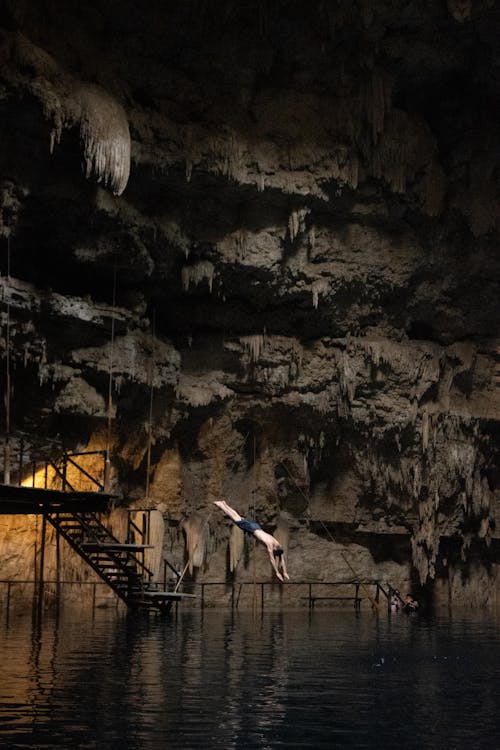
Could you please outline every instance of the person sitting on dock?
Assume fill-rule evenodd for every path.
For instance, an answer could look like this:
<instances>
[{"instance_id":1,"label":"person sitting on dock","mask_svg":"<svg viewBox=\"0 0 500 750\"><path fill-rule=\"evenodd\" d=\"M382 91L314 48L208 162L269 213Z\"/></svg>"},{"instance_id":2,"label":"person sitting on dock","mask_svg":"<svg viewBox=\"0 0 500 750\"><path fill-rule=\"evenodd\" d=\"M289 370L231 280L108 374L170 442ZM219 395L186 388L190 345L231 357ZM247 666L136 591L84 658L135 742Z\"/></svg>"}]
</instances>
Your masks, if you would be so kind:
<instances>
[{"instance_id":1,"label":"person sitting on dock","mask_svg":"<svg viewBox=\"0 0 500 750\"><path fill-rule=\"evenodd\" d=\"M418 603L410 594L406 594L404 599L404 603L403 607L404 611L408 612L408 613L412 612L416 612L418 608Z\"/></svg>"},{"instance_id":2,"label":"person sitting on dock","mask_svg":"<svg viewBox=\"0 0 500 750\"><path fill-rule=\"evenodd\" d=\"M252 535L259 541L266 546L272 566L277 576L280 581L289 580L289 576L287 572L284 555L284 551L279 542L274 536L264 531L258 522L245 519L223 500L213 501L241 530Z\"/></svg>"}]
</instances>

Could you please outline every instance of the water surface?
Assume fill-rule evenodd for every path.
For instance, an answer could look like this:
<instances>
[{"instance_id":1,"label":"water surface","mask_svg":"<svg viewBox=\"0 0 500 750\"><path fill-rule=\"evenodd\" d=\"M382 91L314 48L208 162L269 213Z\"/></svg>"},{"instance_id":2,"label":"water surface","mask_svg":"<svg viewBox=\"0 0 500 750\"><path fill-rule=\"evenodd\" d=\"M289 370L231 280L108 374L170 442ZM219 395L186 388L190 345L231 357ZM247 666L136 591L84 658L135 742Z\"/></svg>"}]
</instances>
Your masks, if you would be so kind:
<instances>
[{"instance_id":1,"label":"water surface","mask_svg":"<svg viewBox=\"0 0 500 750\"><path fill-rule=\"evenodd\" d=\"M390 748L499 750L500 746L499 621L495 614L463 614L432 619L351 611L283 612L213 612L204 610L165 619L155 615L134 616L104 611L88 614L45 615L38 623L25 615L0 623L0 748L115 750L270 748Z\"/></svg>"}]
</instances>

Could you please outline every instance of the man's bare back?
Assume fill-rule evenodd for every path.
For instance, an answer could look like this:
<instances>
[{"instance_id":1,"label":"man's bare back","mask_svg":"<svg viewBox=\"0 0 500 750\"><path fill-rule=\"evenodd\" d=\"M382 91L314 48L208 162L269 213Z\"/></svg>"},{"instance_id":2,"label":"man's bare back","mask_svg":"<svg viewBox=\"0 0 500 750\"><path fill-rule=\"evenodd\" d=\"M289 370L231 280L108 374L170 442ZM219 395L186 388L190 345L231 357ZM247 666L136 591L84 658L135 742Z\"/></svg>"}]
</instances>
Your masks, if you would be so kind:
<instances>
[{"instance_id":1,"label":"man's bare back","mask_svg":"<svg viewBox=\"0 0 500 750\"><path fill-rule=\"evenodd\" d=\"M267 548L271 564L277 576L280 581L289 580L289 576L287 572L283 550L278 540L273 536L263 530L257 522L245 519L236 511L223 500L213 501L230 519L244 531L251 534Z\"/></svg>"}]
</instances>

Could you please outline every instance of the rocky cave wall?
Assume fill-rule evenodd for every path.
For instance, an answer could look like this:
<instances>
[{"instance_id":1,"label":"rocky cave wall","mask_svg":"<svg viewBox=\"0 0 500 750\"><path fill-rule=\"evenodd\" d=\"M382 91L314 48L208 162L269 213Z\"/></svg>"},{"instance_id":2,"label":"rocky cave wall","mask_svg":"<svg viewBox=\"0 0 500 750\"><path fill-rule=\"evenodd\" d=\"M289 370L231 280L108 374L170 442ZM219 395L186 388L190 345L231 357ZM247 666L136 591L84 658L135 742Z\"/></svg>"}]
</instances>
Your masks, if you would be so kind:
<instances>
[{"instance_id":1,"label":"rocky cave wall","mask_svg":"<svg viewBox=\"0 0 500 750\"><path fill-rule=\"evenodd\" d=\"M293 579L335 580L353 577L345 558L360 574L428 595L430 602L495 603L500 556L499 491L500 342L499 329L499 176L500 10L496 2L465 0L401 2L301 2L297 0L135 3L131 0L87 2L6 0L0 12L0 220L2 307L2 394L9 374L12 392L2 411L2 430L31 444L31 452L110 448L113 490L120 498L118 509L154 508L164 521L164 552L178 567L188 559L195 580L251 580L271 577L265 553L242 547L211 503L221 495L283 538ZM2 578L32 575L37 526L21 517L1 517Z\"/></svg>"}]
</instances>

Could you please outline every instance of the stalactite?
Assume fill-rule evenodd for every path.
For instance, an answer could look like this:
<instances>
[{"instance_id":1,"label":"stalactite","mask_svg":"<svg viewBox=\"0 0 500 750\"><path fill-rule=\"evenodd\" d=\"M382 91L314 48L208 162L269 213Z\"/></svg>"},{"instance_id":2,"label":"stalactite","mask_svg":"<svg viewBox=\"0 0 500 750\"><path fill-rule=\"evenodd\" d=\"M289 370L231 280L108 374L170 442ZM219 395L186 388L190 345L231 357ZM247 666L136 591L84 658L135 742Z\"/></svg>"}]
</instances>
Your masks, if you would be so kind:
<instances>
[{"instance_id":1,"label":"stalactite","mask_svg":"<svg viewBox=\"0 0 500 750\"><path fill-rule=\"evenodd\" d=\"M186 536L186 547L188 559L188 566L189 574L192 575L194 568L201 568L204 562L208 538L208 532L206 520L203 516L197 513L193 513L190 517L186 518L181 524Z\"/></svg>"},{"instance_id":2,"label":"stalactite","mask_svg":"<svg viewBox=\"0 0 500 750\"><path fill-rule=\"evenodd\" d=\"M100 86L78 82L60 68L53 58L20 34L11 36L10 53L18 68L18 82L40 102L45 116L52 124L50 136L50 152L59 143L64 130L79 127L85 175L94 177L112 190L114 194L121 195L127 185L130 169L130 136L127 118L122 107L114 97ZM26 76L24 70L30 70L30 75Z\"/></svg>"},{"instance_id":3,"label":"stalactite","mask_svg":"<svg viewBox=\"0 0 500 750\"><path fill-rule=\"evenodd\" d=\"M238 250L238 254L241 256L243 255L246 247L247 236L245 231L243 229L239 229L235 234L235 240L236 246Z\"/></svg>"},{"instance_id":4,"label":"stalactite","mask_svg":"<svg viewBox=\"0 0 500 750\"><path fill-rule=\"evenodd\" d=\"M310 229L309 232L309 248L312 252L315 248L316 240L316 232L314 224Z\"/></svg>"},{"instance_id":5,"label":"stalactite","mask_svg":"<svg viewBox=\"0 0 500 750\"><path fill-rule=\"evenodd\" d=\"M266 343L266 334L256 334L254 335L244 336L239 339L245 350L249 353L251 362L256 362L258 361Z\"/></svg>"},{"instance_id":6,"label":"stalactite","mask_svg":"<svg viewBox=\"0 0 500 750\"><path fill-rule=\"evenodd\" d=\"M115 195L121 195L127 186L130 170L130 137L127 119L121 105L108 93L99 86L86 84L81 86L74 92L73 96L80 109L78 118L85 165L85 173L87 178L94 175L98 181L109 187Z\"/></svg>"},{"instance_id":7,"label":"stalactite","mask_svg":"<svg viewBox=\"0 0 500 750\"><path fill-rule=\"evenodd\" d=\"M217 379L209 380L205 377L199 377L191 376L185 373L180 373L178 379L175 389L176 398L189 404L194 407L206 406L216 399L225 399L233 395L233 391L217 381Z\"/></svg>"},{"instance_id":8,"label":"stalactite","mask_svg":"<svg viewBox=\"0 0 500 750\"><path fill-rule=\"evenodd\" d=\"M235 571L243 555L244 547L244 533L235 525L233 525L230 532L229 549L229 568L231 572Z\"/></svg>"},{"instance_id":9,"label":"stalactite","mask_svg":"<svg viewBox=\"0 0 500 750\"><path fill-rule=\"evenodd\" d=\"M348 402L353 402L356 385L356 374L350 361L349 355L344 351L342 351L339 366L340 371L339 378L339 383L341 392L346 398Z\"/></svg>"},{"instance_id":10,"label":"stalactite","mask_svg":"<svg viewBox=\"0 0 500 750\"><path fill-rule=\"evenodd\" d=\"M426 499L420 502L418 508L419 518L418 527L414 530L411 540L413 564L418 572L420 580L423 583L435 577L435 565L439 548L440 533L436 523L437 509L439 505L439 495L437 493L433 496L431 492Z\"/></svg>"},{"instance_id":11,"label":"stalactite","mask_svg":"<svg viewBox=\"0 0 500 750\"><path fill-rule=\"evenodd\" d=\"M299 341L295 339L291 339L290 344L288 375L287 385L298 377L302 367L303 357L303 348Z\"/></svg>"},{"instance_id":12,"label":"stalactite","mask_svg":"<svg viewBox=\"0 0 500 750\"><path fill-rule=\"evenodd\" d=\"M217 172L227 178L239 182L245 182L247 179L247 173L245 155L245 148L241 142L241 136L237 133L230 130L227 137L220 136L214 137L210 140L209 145L210 160Z\"/></svg>"},{"instance_id":13,"label":"stalactite","mask_svg":"<svg viewBox=\"0 0 500 750\"><path fill-rule=\"evenodd\" d=\"M433 415L426 408L422 412L422 456L400 454L396 463L392 454L391 463L377 447L355 453L355 465L364 466L367 477L367 484L388 510L394 504L400 508L417 513L417 522L412 524L412 560L422 583L435 577L441 535L450 533L450 527L461 541L462 558L466 562L471 540L482 540L489 544L492 528L491 493L487 479L483 475L485 459L480 450L481 433L475 420L457 415L441 413ZM450 505L455 517L450 518ZM458 511L462 510L462 520Z\"/></svg>"},{"instance_id":14,"label":"stalactite","mask_svg":"<svg viewBox=\"0 0 500 750\"><path fill-rule=\"evenodd\" d=\"M114 194L121 195L127 185L130 169L130 138L127 120L121 106L106 92L98 86L88 84L79 86L58 103L59 108L55 110L47 109L54 125L50 135L50 152L53 152L55 144L59 144L64 130L79 125L86 177L96 176L97 181L111 188Z\"/></svg>"},{"instance_id":15,"label":"stalactite","mask_svg":"<svg viewBox=\"0 0 500 750\"><path fill-rule=\"evenodd\" d=\"M183 266L181 273L183 290L187 291L192 283L197 287L202 281L207 280L209 291L212 292L214 274L215 270L214 266L210 261L202 260L193 265Z\"/></svg>"},{"instance_id":16,"label":"stalactite","mask_svg":"<svg viewBox=\"0 0 500 750\"><path fill-rule=\"evenodd\" d=\"M292 211L289 217L288 222L288 231L291 243L292 241L293 243L299 234L305 231L305 220L307 216L310 212L310 208L303 208L301 209Z\"/></svg>"},{"instance_id":17,"label":"stalactite","mask_svg":"<svg viewBox=\"0 0 500 750\"><path fill-rule=\"evenodd\" d=\"M422 413L422 450L424 453L427 449L429 440L429 426L430 416L427 410L428 409L424 409Z\"/></svg>"},{"instance_id":18,"label":"stalactite","mask_svg":"<svg viewBox=\"0 0 500 750\"><path fill-rule=\"evenodd\" d=\"M330 287L330 283L329 279L325 278L319 278L312 282L311 287L313 302L313 306L316 310L318 306L319 298L320 294L326 295L329 291Z\"/></svg>"},{"instance_id":19,"label":"stalactite","mask_svg":"<svg viewBox=\"0 0 500 750\"><path fill-rule=\"evenodd\" d=\"M359 162L358 157L353 146L336 145L329 155L330 165L329 172L331 178L339 183L338 195L340 195L344 184L354 189L358 187L359 173Z\"/></svg>"}]
</instances>

